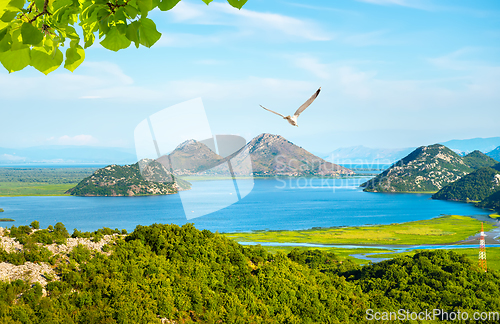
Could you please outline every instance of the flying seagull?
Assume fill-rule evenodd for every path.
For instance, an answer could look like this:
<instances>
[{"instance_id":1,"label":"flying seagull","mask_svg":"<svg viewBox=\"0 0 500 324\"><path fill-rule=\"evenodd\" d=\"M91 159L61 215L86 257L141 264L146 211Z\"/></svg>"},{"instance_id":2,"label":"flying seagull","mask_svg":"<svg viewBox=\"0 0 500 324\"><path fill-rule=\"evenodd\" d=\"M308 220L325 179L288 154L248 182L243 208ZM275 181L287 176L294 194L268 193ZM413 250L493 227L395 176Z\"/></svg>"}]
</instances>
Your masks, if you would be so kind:
<instances>
[{"instance_id":1,"label":"flying seagull","mask_svg":"<svg viewBox=\"0 0 500 324\"><path fill-rule=\"evenodd\" d=\"M308 100L297 109L293 116L288 115L286 117L283 115L274 111L264 107L261 104L260 106L264 109L280 116L287 120L291 125L296 126L298 127L297 120L297 119L302 112L316 99L319 94L321 90L321 86Z\"/></svg>"}]
</instances>

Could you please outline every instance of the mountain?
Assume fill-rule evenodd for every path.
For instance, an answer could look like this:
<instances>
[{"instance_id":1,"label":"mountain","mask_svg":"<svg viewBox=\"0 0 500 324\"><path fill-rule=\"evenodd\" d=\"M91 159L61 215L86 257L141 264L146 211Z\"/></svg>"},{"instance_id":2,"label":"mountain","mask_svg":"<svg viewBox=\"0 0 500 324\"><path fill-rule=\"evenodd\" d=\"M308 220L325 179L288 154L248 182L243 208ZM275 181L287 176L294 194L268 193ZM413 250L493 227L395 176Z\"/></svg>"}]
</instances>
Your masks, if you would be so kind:
<instances>
[{"instance_id":1,"label":"mountain","mask_svg":"<svg viewBox=\"0 0 500 324\"><path fill-rule=\"evenodd\" d=\"M250 141L240 150L226 157L219 156L203 143L193 140L182 142L171 154L160 157L157 161L169 169L171 164L175 175L228 175L225 162L230 160L234 175L249 175L251 171L256 175L266 176L279 175L291 176L308 175L321 175L332 176L342 174L355 174L351 170L324 160L316 156L278 135L266 134L261 134ZM249 169L248 164L244 163L245 159L249 154L253 171Z\"/></svg>"},{"instance_id":2,"label":"mountain","mask_svg":"<svg viewBox=\"0 0 500 324\"><path fill-rule=\"evenodd\" d=\"M398 148L394 149L378 148L370 148L363 146L352 146L354 147L338 148L322 158L328 161L343 164L357 164L364 163L368 164L377 163L391 164L399 160L407 155L416 148Z\"/></svg>"},{"instance_id":3,"label":"mountain","mask_svg":"<svg viewBox=\"0 0 500 324\"><path fill-rule=\"evenodd\" d=\"M481 168L471 173L466 175L454 182L444 187L432 196L433 199L463 201L481 201L494 193L500 189L500 171L487 167L485 168Z\"/></svg>"},{"instance_id":4,"label":"mountain","mask_svg":"<svg viewBox=\"0 0 500 324\"><path fill-rule=\"evenodd\" d=\"M491 151L487 153L488 156L500 162L500 146L498 146L498 147Z\"/></svg>"},{"instance_id":5,"label":"mountain","mask_svg":"<svg viewBox=\"0 0 500 324\"><path fill-rule=\"evenodd\" d=\"M365 188L364 191L379 192L434 192L455 181L474 170L477 165L481 165L488 164L483 156L476 153L472 154L467 157L462 157L450 149L440 144L436 144L429 146L424 146L420 147L374 178L360 185Z\"/></svg>"},{"instance_id":6,"label":"mountain","mask_svg":"<svg viewBox=\"0 0 500 324\"><path fill-rule=\"evenodd\" d=\"M134 164L121 166L117 165L110 165L96 171L90 176L84 179L76 186L66 192L72 195L81 196L126 196L149 195L161 195L177 193L178 190L186 189L190 186L186 181L174 182L170 172L159 163L155 161L147 161L143 160Z\"/></svg>"},{"instance_id":7,"label":"mountain","mask_svg":"<svg viewBox=\"0 0 500 324\"><path fill-rule=\"evenodd\" d=\"M489 167L494 165L497 164L497 161L483 153L477 150L474 151L468 154L463 158L464 162L474 169L477 169L485 167Z\"/></svg>"},{"instance_id":8,"label":"mountain","mask_svg":"<svg viewBox=\"0 0 500 324\"><path fill-rule=\"evenodd\" d=\"M452 140L445 142L439 143L453 150L461 155L464 155L475 150L478 150L484 153L489 152L499 146L500 146L500 137L493 137L489 138L477 138L461 140Z\"/></svg>"},{"instance_id":9,"label":"mountain","mask_svg":"<svg viewBox=\"0 0 500 324\"><path fill-rule=\"evenodd\" d=\"M312 154L301 147L296 145L279 135L268 134L264 133L254 138L247 144L252 162L254 175L285 175L289 176L308 175L321 175L332 176L342 174L354 174L354 172L348 169L333 163L328 162L321 158Z\"/></svg>"},{"instance_id":10,"label":"mountain","mask_svg":"<svg viewBox=\"0 0 500 324\"><path fill-rule=\"evenodd\" d=\"M172 167L174 174L183 175L206 173L205 170L208 170L223 162L224 158L218 155L203 143L191 139L184 142L177 146L169 155L164 155L156 160L168 168Z\"/></svg>"},{"instance_id":11,"label":"mountain","mask_svg":"<svg viewBox=\"0 0 500 324\"><path fill-rule=\"evenodd\" d=\"M104 147L80 146L40 146L38 147L33 147L20 149L0 148L0 164L44 163L64 163L68 164L85 163L105 164L110 163L132 163L137 161L135 151L122 148Z\"/></svg>"},{"instance_id":12,"label":"mountain","mask_svg":"<svg viewBox=\"0 0 500 324\"><path fill-rule=\"evenodd\" d=\"M499 190L487 197L478 203L477 202L476 206L484 208L492 209L498 211L500 211L500 190Z\"/></svg>"}]
</instances>

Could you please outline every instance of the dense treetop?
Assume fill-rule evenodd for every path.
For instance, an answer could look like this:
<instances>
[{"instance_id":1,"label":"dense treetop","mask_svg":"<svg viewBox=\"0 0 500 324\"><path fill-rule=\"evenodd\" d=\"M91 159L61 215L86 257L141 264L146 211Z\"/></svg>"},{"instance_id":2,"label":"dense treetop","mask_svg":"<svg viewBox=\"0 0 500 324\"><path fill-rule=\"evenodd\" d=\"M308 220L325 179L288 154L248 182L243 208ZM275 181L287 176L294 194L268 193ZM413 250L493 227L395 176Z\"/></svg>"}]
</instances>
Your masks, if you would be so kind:
<instances>
[{"instance_id":1,"label":"dense treetop","mask_svg":"<svg viewBox=\"0 0 500 324\"><path fill-rule=\"evenodd\" d=\"M52 278L45 288L48 294L43 296L43 288L39 284L31 285L19 280L9 283L0 281L0 322L5 323L160 323L161 318L183 323L359 323L364 321L366 309L385 311L396 311L402 308L417 312L426 309L493 311L500 309L500 274L493 270L487 273L481 272L475 263L453 252L443 251L429 251L361 267L325 251L293 251L287 255L281 253L269 254L261 246L242 246L221 235L206 230L200 231L189 224L183 226L154 224L150 226L139 226L125 239L118 238L110 248L110 255L88 250L81 245L66 256L52 256L45 250L29 256L36 262L48 258L55 268L58 278ZM61 239L67 237L61 223L44 235L50 235L58 230ZM28 228L14 228L15 237L30 236ZM2 261L8 261L15 252L1 254ZM82 234L75 231L74 236Z\"/></svg>"}]
</instances>

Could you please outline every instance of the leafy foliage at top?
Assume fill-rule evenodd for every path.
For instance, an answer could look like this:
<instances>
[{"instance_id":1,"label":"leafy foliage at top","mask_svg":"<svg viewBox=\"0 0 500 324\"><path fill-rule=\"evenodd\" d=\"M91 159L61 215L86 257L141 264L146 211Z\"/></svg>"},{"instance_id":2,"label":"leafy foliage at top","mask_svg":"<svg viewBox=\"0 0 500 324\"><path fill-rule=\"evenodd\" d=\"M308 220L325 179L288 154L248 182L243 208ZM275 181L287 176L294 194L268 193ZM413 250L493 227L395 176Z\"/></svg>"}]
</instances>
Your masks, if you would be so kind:
<instances>
[{"instance_id":1,"label":"leafy foliage at top","mask_svg":"<svg viewBox=\"0 0 500 324\"><path fill-rule=\"evenodd\" d=\"M73 71L82 63L85 57L84 49L93 45L96 40L96 34L103 48L115 51L129 47L133 42L137 49L140 45L150 48L162 37L153 20L148 18L149 12L156 8L163 11L171 10L180 0L1 0L0 5L0 62L10 72L19 71L30 65L41 72L47 74L57 69L63 62L66 69ZM227 0L229 4L236 8L240 9L248 0ZM61 47L67 46L64 57ZM201 0L208 5L213 0ZM80 31L76 30L78 24Z\"/></svg>"}]
</instances>

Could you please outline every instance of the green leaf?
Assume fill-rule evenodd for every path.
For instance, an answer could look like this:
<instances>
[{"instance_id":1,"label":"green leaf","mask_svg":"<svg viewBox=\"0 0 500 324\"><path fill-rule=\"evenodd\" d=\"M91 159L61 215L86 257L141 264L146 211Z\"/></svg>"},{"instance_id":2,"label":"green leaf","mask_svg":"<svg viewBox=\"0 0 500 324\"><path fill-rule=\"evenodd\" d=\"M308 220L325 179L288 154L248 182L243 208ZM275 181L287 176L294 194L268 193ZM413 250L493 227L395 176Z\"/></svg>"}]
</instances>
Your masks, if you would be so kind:
<instances>
[{"instance_id":1,"label":"green leaf","mask_svg":"<svg viewBox=\"0 0 500 324\"><path fill-rule=\"evenodd\" d=\"M0 52L5 52L10 50L12 45L12 39L10 33L7 33L2 39L0 42Z\"/></svg>"},{"instance_id":2,"label":"green leaf","mask_svg":"<svg viewBox=\"0 0 500 324\"><path fill-rule=\"evenodd\" d=\"M227 0L230 5L236 8L241 9L243 6L247 1L248 0Z\"/></svg>"},{"instance_id":3,"label":"green leaf","mask_svg":"<svg viewBox=\"0 0 500 324\"><path fill-rule=\"evenodd\" d=\"M142 17L146 17L149 11L150 11L153 9L152 4L152 0L137 0L137 4Z\"/></svg>"},{"instance_id":4,"label":"green leaf","mask_svg":"<svg viewBox=\"0 0 500 324\"><path fill-rule=\"evenodd\" d=\"M161 11L166 11L170 10L176 6L181 0L162 0L158 7Z\"/></svg>"},{"instance_id":5,"label":"green leaf","mask_svg":"<svg viewBox=\"0 0 500 324\"><path fill-rule=\"evenodd\" d=\"M43 10L45 0L35 0L35 5L39 12L42 12Z\"/></svg>"},{"instance_id":6,"label":"green leaf","mask_svg":"<svg viewBox=\"0 0 500 324\"><path fill-rule=\"evenodd\" d=\"M25 0L11 0L8 5L8 6L19 9L19 10L23 9L25 2Z\"/></svg>"},{"instance_id":7,"label":"green leaf","mask_svg":"<svg viewBox=\"0 0 500 324\"><path fill-rule=\"evenodd\" d=\"M15 51L7 51L0 54L0 61L5 68L9 71L9 73L22 70L23 69L30 64L30 49L28 48Z\"/></svg>"},{"instance_id":8,"label":"green leaf","mask_svg":"<svg viewBox=\"0 0 500 324\"><path fill-rule=\"evenodd\" d=\"M94 43L95 39L95 36L92 30L93 30L93 26L85 25L87 26L82 26L84 38L84 47L86 48L90 46ZM97 25L97 22L94 24Z\"/></svg>"},{"instance_id":9,"label":"green leaf","mask_svg":"<svg viewBox=\"0 0 500 324\"><path fill-rule=\"evenodd\" d=\"M161 33L158 32L155 24L151 19L147 18L141 18L140 20L139 33L139 37L140 43L144 46L148 47L148 48L154 45L161 37Z\"/></svg>"},{"instance_id":10,"label":"green leaf","mask_svg":"<svg viewBox=\"0 0 500 324\"><path fill-rule=\"evenodd\" d=\"M201 0L208 5L210 5L208 4L214 0Z\"/></svg>"},{"instance_id":11,"label":"green leaf","mask_svg":"<svg viewBox=\"0 0 500 324\"><path fill-rule=\"evenodd\" d=\"M116 27L112 27L108 33L106 35L105 39L99 43L105 48L114 51L118 51L118 50L126 48L130 46L131 42L125 35L120 34L117 28Z\"/></svg>"},{"instance_id":12,"label":"green leaf","mask_svg":"<svg viewBox=\"0 0 500 324\"><path fill-rule=\"evenodd\" d=\"M18 12L12 11L5 11L5 12L0 18L1 21L4 22L9 23L17 16Z\"/></svg>"},{"instance_id":13,"label":"green leaf","mask_svg":"<svg viewBox=\"0 0 500 324\"><path fill-rule=\"evenodd\" d=\"M23 44L37 45L38 44L42 41L44 36L42 32L37 28L32 25L31 23L26 23L26 22L22 24L21 31L22 36Z\"/></svg>"},{"instance_id":14,"label":"green leaf","mask_svg":"<svg viewBox=\"0 0 500 324\"><path fill-rule=\"evenodd\" d=\"M53 12L54 12L63 7L72 5L73 3L73 1L71 0L56 0L52 2L51 7L52 7L50 11Z\"/></svg>"},{"instance_id":15,"label":"green leaf","mask_svg":"<svg viewBox=\"0 0 500 324\"><path fill-rule=\"evenodd\" d=\"M76 47L71 47L67 49L66 54L66 59L64 67L72 72L84 61L85 56L85 52L83 48L79 45L74 46Z\"/></svg>"},{"instance_id":16,"label":"green leaf","mask_svg":"<svg viewBox=\"0 0 500 324\"><path fill-rule=\"evenodd\" d=\"M130 5L128 5L124 7L125 12L126 12L131 19L133 19L137 16L138 12L137 8L134 7Z\"/></svg>"},{"instance_id":17,"label":"green leaf","mask_svg":"<svg viewBox=\"0 0 500 324\"><path fill-rule=\"evenodd\" d=\"M31 51L31 60L30 65L46 75L51 72L55 70L62 64L63 60L63 53L57 48L52 52L47 51L43 48L33 48Z\"/></svg>"},{"instance_id":18,"label":"green leaf","mask_svg":"<svg viewBox=\"0 0 500 324\"><path fill-rule=\"evenodd\" d=\"M139 25L140 25L139 21L134 21L134 22L130 24L127 26L126 37L130 40L135 43L136 48L138 48L140 44L139 37Z\"/></svg>"}]
</instances>

